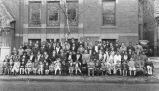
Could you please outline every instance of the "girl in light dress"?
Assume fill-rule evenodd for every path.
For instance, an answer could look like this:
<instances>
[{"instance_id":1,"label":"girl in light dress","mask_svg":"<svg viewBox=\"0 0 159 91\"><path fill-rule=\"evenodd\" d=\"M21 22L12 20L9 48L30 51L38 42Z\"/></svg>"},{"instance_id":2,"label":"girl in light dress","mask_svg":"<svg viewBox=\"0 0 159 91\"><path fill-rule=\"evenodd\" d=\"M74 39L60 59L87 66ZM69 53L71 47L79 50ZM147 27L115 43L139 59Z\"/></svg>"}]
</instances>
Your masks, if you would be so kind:
<instances>
[{"instance_id":1,"label":"girl in light dress","mask_svg":"<svg viewBox=\"0 0 159 91\"><path fill-rule=\"evenodd\" d=\"M43 75L44 67L44 65L42 61L40 61L38 66L38 70L37 70L39 75Z\"/></svg>"},{"instance_id":2,"label":"girl in light dress","mask_svg":"<svg viewBox=\"0 0 159 91\"><path fill-rule=\"evenodd\" d=\"M71 59L69 62L69 73L71 77L73 75L74 67L74 63Z\"/></svg>"},{"instance_id":3,"label":"girl in light dress","mask_svg":"<svg viewBox=\"0 0 159 91\"><path fill-rule=\"evenodd\" d=\"M28 60L28 61L25 66L25 74L29 75L31 72L33 68L33 64L32 64L31 60Z\"/></svg>"},{"instance_id":4,"label":"girl in light dress","mask_svg":"<svg viewBox=\"0 0 159 91\"><path fill-rule=\"evenodd\" d=\"M54 62L55 64L55 69L54 67L55 73L55 75L57 75L57 71L59 71L60 76L61 74L61 65L60 58L56 58L58 59Z\"/></svg>"},{"instance_id":5,"label":"girl in light dress","mask_svg":"<svg viewBox=\"0 0 159 91\"><path fill-rule=\"evenodd\" d=\"M108 57L107 58L107 62L108 72L111 76L113 70L114 73L114 52L110 52Z\"/></svg>"},{"instance_id":6,"label":"girl in light dress","mask_svg":"<svg viewBox=\"0 0 159 91\"><path fill-rule=\"evenodd\" d=\"M80 74L82 73L80 68L81 64L79 61L76 61L75 64L75 72L76 76L79 70Z\"/></svg>"},{"instance_id":7,"label":"girl in light dress","mask_svg":"<svg viewBox=\"0 0 159 91\"><path fill-rule=\"evenodd\" d=\"M18 61L13 63L15 64L14 65L12 69L12 73L15 75L18 74L20 66L20 62Z\"/></svg>"}]
</instances>

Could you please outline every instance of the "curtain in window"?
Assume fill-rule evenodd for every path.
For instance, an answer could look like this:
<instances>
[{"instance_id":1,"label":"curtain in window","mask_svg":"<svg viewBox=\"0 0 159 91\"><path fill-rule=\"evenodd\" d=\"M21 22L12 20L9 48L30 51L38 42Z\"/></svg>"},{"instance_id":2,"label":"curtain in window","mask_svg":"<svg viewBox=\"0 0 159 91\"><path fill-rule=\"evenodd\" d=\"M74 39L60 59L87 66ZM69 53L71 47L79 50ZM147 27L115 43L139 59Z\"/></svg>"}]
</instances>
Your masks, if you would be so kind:
<instances>
[{"instance_id":1,"label":"curtain in window","mask_svg":"<svg viewBox=\"0 0 159 91\"><path fill-rule=\"evenodd\" d=\"M41 6L42 8L41 2L29 2L29 25L32 26L41 26Z\"/></svg>"},{"instance_id":2,"label":"curtain in window","mask_svg":"<svg viewBox=\"0 0 159 91\"><path fill-rule=\"evenodd\" d=\"M69 24L72 25L78 25L78 2L76 1L72 2L74 1L68 1L67 4L67 13L69 21Z\"/></svg>"},{"instance_id":3,"label":"curtain in window","mask_svg":"<svg viewBox=\"0 0 159 91\"><path fill-rule=\"evenodd\" d=\"M115 0L103 0L103 25L115 25Z\"/></svg>"},{"instance_id":4,"label":"curtain in window","mask_svg":"<svg viewBox=\"0 0 159 91\"><path fill-rule=\"evenodd\" d=\"M59 25L60 21L59 23L59 2L57 1L51 1L53 2L48 2L47 7L47 14L48 12L47 17L47 25L50 26L54 26Z\"/></svg>"}]
</instances>

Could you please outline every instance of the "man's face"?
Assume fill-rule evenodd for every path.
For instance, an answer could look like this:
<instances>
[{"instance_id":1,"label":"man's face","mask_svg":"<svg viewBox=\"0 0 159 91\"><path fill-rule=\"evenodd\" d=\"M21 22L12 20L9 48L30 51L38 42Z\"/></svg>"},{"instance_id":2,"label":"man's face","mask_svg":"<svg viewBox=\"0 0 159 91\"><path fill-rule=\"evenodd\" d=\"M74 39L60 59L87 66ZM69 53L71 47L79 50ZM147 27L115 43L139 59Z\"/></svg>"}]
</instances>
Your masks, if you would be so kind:
<instances>
[{"instance_id":1,"label":"man's face","mask_svg":"<svg viewBox=\"0 0 159 91\"><path fill-rule=\"evenodd\" d=\"M105 40L104 42L103 40L103 44L106 44Z\"/></svg>"},{"instance_id":2,"label":"man's face","mask_svg":"<svg viewBox=\"0 0 159 91\"><path fill-rule=\"evenodd\" d=\"M98 45L98 42L95 42L96 45Z\"/></svg>"},{"instance_id":3,"label":"man's face","mask_svg":"<svg viewBox=\"0 0 159 91\"><path fill-rule=\"evenodd\" d=\"M132 46L132 43L130 41L129 46Z\"/></svg>"},{"instance_id":4,"label":"man's face","mask_svg":"<svg viewBox=\"0 0 159 91\"><path fill-rule=\"evenodd\" d=\"M75 42L73 38L72 41L73 42Z\"/></svg>"},{"instance_id":5,"label":"man's face","mask_svg":"<svg viewBox=\"0 0 159 91\"><path fill-rule=\"evenodd\" d=\"M124 43L120 44L123 46L124 46Z\"/></svg>"},{"instance_id":6,"label":"man's face","mask_svg":"<svg viewBox=\"0 0 159 91\"><path fill-rule=\"evenodd\" d=\"M75 46L75 44L72 45Z\"/></svg>"},{"instance_id":7,"label":"man's face","mask_svg":"<svg viewBox=\"0 0 159 91\"><path fill-rule=\"evenodd\" d=\"M40 52L37 53L40 54Z\"/></svg>"}]
</instances>

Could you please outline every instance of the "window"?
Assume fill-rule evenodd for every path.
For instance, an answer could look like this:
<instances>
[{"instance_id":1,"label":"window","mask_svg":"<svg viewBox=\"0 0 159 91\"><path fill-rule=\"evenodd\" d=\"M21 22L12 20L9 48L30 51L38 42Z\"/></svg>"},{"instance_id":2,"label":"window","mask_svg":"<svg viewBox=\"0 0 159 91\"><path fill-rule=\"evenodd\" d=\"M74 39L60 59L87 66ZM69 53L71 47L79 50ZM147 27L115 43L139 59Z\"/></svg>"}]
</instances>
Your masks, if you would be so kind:
<instances>
[{"instance_id":1,"label":"window","mask_svg":"<svg viewBox=\"0 0 159 91\"><path fill-rule=\"evenodd\" d=\"M33 2L29 2L29 26L37 27L41 26L41 11L42 5L40 1L31 1Z\"/></svg>"},{"instance_id":2,"label":"window","mask_svg":"<svg viewBox=\"0 0 159 91\"><path fill-rule=\"evenodd\" d=\"M59 16L59 3L60 5L59 1L49 1L47 4L47 25L50 26L56 26L60 25Z\"/></svg>"},{"instance_id":3,"label":"window","mask_svg":"<svg viewBox=\"0 0 159 91\"><path fill-rule=\"evenodd\" d=\"M103 6L102 4L103 12L102 16L103 14L103 26L106 25L115 25L115 9L116 7L115 0L103 0Z\"/></svg>"},{"instance_id":4,"label":"window","mask_svg":"<svg viewBox=\"0 0 159 91\"><path fill-rule=\"evenodd\" d=\"M78 1L67 1L67 13L70 26L71 25L78 25Z\"/></svg>"}]
</instances>

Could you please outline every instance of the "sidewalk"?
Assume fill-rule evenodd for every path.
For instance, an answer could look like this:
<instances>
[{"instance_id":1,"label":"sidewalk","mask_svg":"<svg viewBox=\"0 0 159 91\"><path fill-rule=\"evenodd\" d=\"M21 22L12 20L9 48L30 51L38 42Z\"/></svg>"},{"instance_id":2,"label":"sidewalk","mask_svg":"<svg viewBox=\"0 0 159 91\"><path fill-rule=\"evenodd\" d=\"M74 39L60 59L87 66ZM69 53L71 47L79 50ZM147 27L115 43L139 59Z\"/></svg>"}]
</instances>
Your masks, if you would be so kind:
<instances>
[{"instance_id":1,"label":"sidewalk","mask_svg":"<svg viewBox=\"0 0 159 91\"><path fill-rule=\"evenodd\" d=\"M32 76L34 75L28 76L23 75L25 76L15 76L1 75L0 77L0 81L45 81L60 82L96 82L111 83L159 83L159 79L153 76L151 76L145 77L147 76L141 77L131 77L115 76L97 76L93 77L83 76L50 76L52 75L46 76Z\"/></svg>"}]
</instances>

